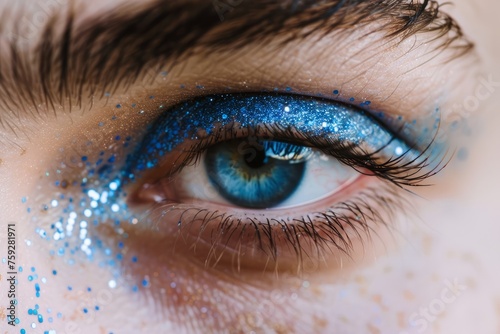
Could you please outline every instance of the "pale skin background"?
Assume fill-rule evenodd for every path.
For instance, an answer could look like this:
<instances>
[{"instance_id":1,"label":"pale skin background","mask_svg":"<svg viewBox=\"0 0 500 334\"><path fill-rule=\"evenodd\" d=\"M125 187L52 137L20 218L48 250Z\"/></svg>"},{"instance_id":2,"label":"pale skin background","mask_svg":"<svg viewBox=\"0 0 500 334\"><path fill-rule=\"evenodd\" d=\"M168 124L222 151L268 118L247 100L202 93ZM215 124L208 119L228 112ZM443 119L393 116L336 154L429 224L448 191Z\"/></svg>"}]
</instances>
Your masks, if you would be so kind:
<instances>
[{"instance_id":1,"label":"pale skin background","mask_svg":"<svg viewBox=\"0 0 500 334\"><path fill-rule=\"evenodd\" d=\"M69 270L57 259L50 259L42 242L26 247L25 239L33 239L34 226L25 222L25 208L19 200L24 196L35 198L44 190L37 188L44 173L56 158L58 148L91 132L90 119L97 120L105 113L110 114L109 107L96 105L92 115L52 118L41 120L41 125L19 124L22 131L38 138L31 141L24 136L18 137L1 129L0 154L0 225L12 221L18 222L19 264L26 268L36 266L38 274L49 277L53 268L58 267L57 284L50 281L43 287L42 297L35 299L33 287L22 275L18 286L20 304L19 317L29 333L39 333L52 328L59 333L211 332L215 331L254 332L400 333L500 333L500 297L498 256L500 252L500 214L498 210L498 192L500 188L498 144L500 115L496 107L500 92L498 86L492 94L481 102L479 110L466 120L475 129L471 138L467 138L469 155L465 161L452 163L435 182L437 186L418 192L424 199L414 198L418 218L413 217L394 239L383 233L379 242L356 255L356 261L307 277L307 282L291 278L276 285L272 275L261 275L259 285L245 285L246 278L215 278L214 274L169 258L168 265L179 274L179 283L201 290L211 307L223 314L220 325L215 325L190 310L200 305L180 302L179 304L157 303L154 296L139 297L121 289L108 289L109 272L91 263L81 264ZM500 81L499 4L496 0L467 1L455 0L455 6L446 8L459 23L475 45L484 79L491 75L495 83ZM320 71L300 57L308 70L288 79L276 65L265 80L272 85L273 76L292 83L296 87L308 87L308 79L313 78L320 84L328 79L316 76ZM55 320L53 324L38 324L36 330L29 327L34 318L27 319L27 309L36 303L43 309L49 307L56 311L64 311L64 318ZM82 298L64 288L69 285L79 287L92 286L95 292L89 299L100 299L101 310L86 316L82 312ZM448 84L451 102L458 102L472 92L461 76L451 75ZM87 15L104 7L116 6L118 1L102 0L89 3ZM203 67L204 61L192 59L192 74ZM420 325L411 330L406 325L414 313ZM436 315L427 311L439 303L446 307ZM15 331L1 323L0 333L18 333L20 326ZM0 307L7 300L3 287L6 281L1 281ZM184 73L171 86L189 80L189 73ZM132 94L115 97L117 102L133 100ZM0 9L12 6L12 1L0 1ZM471 63L457 61L458 72ZM310 60L315 56L313 50L300 56ZM215 297L215 290L223 295L217 302L209 300ZM133 131L133 126L125 122L123 131ZM33 10L39 8L34 0L28 3ZM6 138L13 140L17 148L6 142ZM245 83L252 87L252 77ZM458 282L453 291L449 285ZM58 144L53 144L58 133ZM226 80L222 74L218 79Z\"/></svg>"}]
</instances>

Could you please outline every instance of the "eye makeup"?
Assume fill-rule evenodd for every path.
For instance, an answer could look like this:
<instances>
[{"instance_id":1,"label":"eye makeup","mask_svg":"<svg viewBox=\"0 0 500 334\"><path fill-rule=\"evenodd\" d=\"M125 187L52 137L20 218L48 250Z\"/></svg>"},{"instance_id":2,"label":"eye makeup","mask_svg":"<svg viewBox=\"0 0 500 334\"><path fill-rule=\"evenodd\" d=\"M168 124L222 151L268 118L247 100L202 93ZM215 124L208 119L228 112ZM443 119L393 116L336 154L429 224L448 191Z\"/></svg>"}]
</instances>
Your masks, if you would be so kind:
<instances>
[{"instance_id":1,"label":"eye makeup","mask_svg":"<svg viewBox=\"0 0 500 334\"><path fill-rule=\"evenodd\" d=\"M387 156L396 158L410 152L414 157L418 154L417 147L423 147L422 142L425 138L418 138L414 143L408 144L402 138L414 132L410 125L395 118L383 118L387 123L386 128L373 116L358 107L317 98L290 95L270 94L226 94L204 97L183 103L166 113L156 122L132 161L131 171L141 171L155 167L162 156L174 150L178 145L187 140L203 140L221 132L228 132L227 125L241 129L249 128L253 129L269 127L275 124L284 132L293 130L307 137L359 145L366 145L366 151L371 152L380 151ZM369 107L370 101L361 102L361 107ZM290 140L294 138L284 138Z\"/></svg>"},{"instance_id":2,"label":"eye makeup","mask_svg":"<svg viewBox=\"0 0 500 334\"><path fill-rule=\"evenodd\" d=\"M284 145L302 145L316 149L367 176L374 176L396 187L416 185L434 173L435 169L429 168L427 150L430 145L428 136L407 139L417 132L415 124L408 124L399 119L388 119L384 122L362 109L347 104L315 98L292 95L263 94L229 94L203 97L174 106L156 121L135 154L131 155L123 184L139 179L150 170L161 170L155 179L150 177L144 185L149 193L154 192L154 207L142 218L143 226L154 226L164 235L177 235L179 239L203 241L208 247L207 251L219 248L220 254L235 251L231 256L238 258L239 264L251 261L242 254L247 253L254 261L258 249L264 250L264 259L277 261L277 254L283 254L286 247L293 249L297 256L314 253L333 245L340 251L349 251L345 248L359 225L366 233L373 224L386 224L384 217L390 212L396 211L403 202L391 187L379 187L378 191L368 186L350 185L347 191L354 199L344 194L335 194L305 208L271 212L255 210L269 208L277 203L256 201L265 198L276 200L270 193L287 187L272 187L276 180L254 181L251 177L228 173L221 179L222 173L207 175L217 192L226 191L221 195L236 205L236 209L229 205L219 206L201 201L184 203L178 196L181 192L175 185L179 173L187 166L197 165L203 153L207 152L206 159L220 162L210 151L218 144L251 137L280 142ZM251 185L253 181L260 192L255 192L252 187L240 192L235 189L236 185ZM210 186L201 184L202 192L214 193ZM301 245L293 236L300 233L304 240ZM233 160L231 171L241 171ZM233 149L226 160L238 153L238 149ZM206 168L213 170L215 166L205 161ZM204 197L209 203L214 195ZM200 173L195 167L192 176ZM293 182L288 179L287 186L291 186ZM247 212L238 206L249 208ZM362 106L371 104L365 101Z\"/></svg>"},{"instance_id":3,"label":"eye makeup","mask_svg":"<svg viewBox=\"0 0 500 334\"><path fill-rule=\"evenodd\" d=\"M72 178L67 178L68 172L54 172L57 195L41 207L45 211L59 210L59 217L47 228L38 227L36 232L41 238L53 241L49 255L63 258L70 267L85 257L89 262L101 257L103 266L110 268L109 287L113 290L122 280L123 250L129 244L128 239L134 228L159 232L148 236L154 243L164 243L181 235L192 241L194 236L212 248L217 243L223 245L217 250L239 258L241 268L252 267L260 271L266 266L255 258L262 255L255 251L256 235L260 240L260 247L271 257L283 256L281 264L293 266L304 253L321 249L329 243L339 246L333 251L348 252L350 239L371 229L373 224L386 224L383 218L402 207L393 187L371 187L368 175L375 175L393 185L403 186L416 184L429 176L421 171L426 167L428 136L418 137L418 125L369 110L370 102L366 101L357 106L323 99L289 94L259 93L211 95L188 101L165 110L148 129L144 138L134 138L130 133L116 133L111 144L101 151L83 155L75 163L79 172ZM310 159L310 151L314 150L335 159L367 176L362 183L351 187L341 196L331 196L299 210L276 212L271 216L252 208L245 213L245 208L216 207L213 203L153 203L147 208L135 208L129 200L141 187L150 172L166 169L160 174L173 176L183 172L183 168L196 165L199 157L215 145L233 140L244 140L250 137L262 140L270 157L287 160L298 157L304 163ZM144 276L136 282L129 280L126 284L133 293L151 287L150 279ZM118 237L112 246L99 231L101 225L111 228ZM360 231L352 227L347 234L332 235L332 231L344 229L358 224ZM170 155L177 152L184 156L174 164ZM218 234L222 231L231 238L213 238L209 235ZM298 233L304 236L300 243L294 238ZM34 210L30 203L25 203L31 214ZM140 255L141 249L132 249L133 253ZM189 230L196 231L193 235L184 234ZM127 106L120 104L119 110L124 110ZM378 212L376 208L383 209L386 213ZM284 253L288 247L292 252Z\"/></svg>"}]
</instances>

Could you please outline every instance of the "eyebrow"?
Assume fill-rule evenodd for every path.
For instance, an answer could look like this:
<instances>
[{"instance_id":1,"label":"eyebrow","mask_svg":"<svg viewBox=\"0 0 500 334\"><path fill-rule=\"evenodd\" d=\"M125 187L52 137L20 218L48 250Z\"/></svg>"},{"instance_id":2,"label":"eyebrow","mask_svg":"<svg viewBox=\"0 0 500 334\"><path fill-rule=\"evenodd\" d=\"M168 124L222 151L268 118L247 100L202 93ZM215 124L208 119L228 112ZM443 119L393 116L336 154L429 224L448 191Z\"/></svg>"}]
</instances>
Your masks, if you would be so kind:
<instances>
[{"instance_id":1,"label":"eyebrow","mask_svg":"<svg viewBox=\"0 0 500 334\"><path fill-rule=\"evenodd\" d=\"M5 112L17 116L27 107L36 108L37 104L42 103L55 110L55 105L64 105L68 102L81 104L83 95L93 96L115 91L119 87L128 87L144 77L150 70L157 74L165 66L174 64L197 52L207 53L227 49L236 49L256 42L260 43L283 36L281 44L306 38L316 33L324 36L331 33L361 27L375 22L379 23L375 31L384 32L384 38L402 40L419 33L431 33L430 40L437 41L436 49L454 49L457 57L467 53L473 46L464 36L458 24L449 16L440 12L438 2L426 0L420 3L408 0L295 0L287 1L249 0L238 0L239 5L232 8L227 0L190 0L186 1L156 0L145 5L122 4L113 9L79 20L75 9L71 6L66 13L55 12L42 30L39 42L27 48L18 37L8 41L8 51L0 54L4 61L0 61L0 108L4 110L0 115L0 123L4 125ZM18 31L19 27L14 26L13 31Z\"/></svg>"}]
</instances>

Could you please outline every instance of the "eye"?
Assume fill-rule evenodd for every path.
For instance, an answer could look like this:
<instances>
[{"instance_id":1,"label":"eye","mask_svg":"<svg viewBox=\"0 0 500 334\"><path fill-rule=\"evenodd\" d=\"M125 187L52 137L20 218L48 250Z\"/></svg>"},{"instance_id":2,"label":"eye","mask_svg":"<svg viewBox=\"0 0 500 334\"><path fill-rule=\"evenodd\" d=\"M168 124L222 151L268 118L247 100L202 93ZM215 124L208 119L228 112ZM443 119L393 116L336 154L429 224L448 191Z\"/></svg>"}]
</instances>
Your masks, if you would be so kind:
<instances>
[{"instance_id":1,"label":"eye","mask_svg":"<svg viewBox=\"0 0 500 334\"><path fill-rule=\"evenodd\" d=\"M159 232L157 237L174 238L176 248L195 249L198 257L207 262L207 254L217 253L217 263L238 263L238 267L262 268L274 261L274 268L301 265L305 253L309 260L325 259L326 253L347 252L353 241L379 226L389 224L385 220L403 203L398 192L403 187L418 184L436 171L425 153L430 145L414 134L419 132L414 126L386 116L380 120L359 107L312 97L270 94L232 94L205 97L183 103L164 113L155 123L135 154L130 156L124 183L132 188L129 203L132 208L139 204L150 204L149 208L138 213L142 225ZM413 136L413 142L403 138Z\"/></svg>"},{"instance_id":2,"label":"eye","mask_svg":"<svg viewBox=\"0 0 500 334\"><path fill-rule=\"evenodd\" d=\"M282 142L266 140L262 141L254 137L227 141L211 146L200 159L200 163L193 166L187 166L171 184L174 189L178 199L183 202L190 200L204 201L228 206L233 205L239 207L255 209L285 208L308 204L338 192L341 188L354 181L360 174L353 169L342 164L337 160L315 149L308 147Z\"/></svg>"},{"instance_id":3,"label":"eye","mask_svg":"<svg viewBox=\"0 0 500 334\"><path fill-rule=\"evenodd\" d=\"M224 142L208 148L200 165L187 168L181 173L179 178L182 187L176 191L180 194L185 193L187 198L199 198L207 201L231 204L241 207L256 209L264 209L286 207L301 205L317 200L336 191L341 187L356 178L359 174L335 160L320 152L307 147L282 142L270 141L263 141L253 138L248 138Z\"/></svg>"}]
</instances>

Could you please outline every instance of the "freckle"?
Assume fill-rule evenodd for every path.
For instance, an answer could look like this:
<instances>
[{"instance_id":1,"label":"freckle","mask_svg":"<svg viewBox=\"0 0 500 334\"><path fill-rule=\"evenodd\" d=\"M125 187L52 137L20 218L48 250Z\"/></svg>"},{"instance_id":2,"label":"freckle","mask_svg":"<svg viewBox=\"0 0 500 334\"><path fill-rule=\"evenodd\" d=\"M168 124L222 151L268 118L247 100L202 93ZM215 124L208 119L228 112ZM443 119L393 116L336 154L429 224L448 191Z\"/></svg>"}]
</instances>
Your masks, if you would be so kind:
<instances>
[{"instance_id":1,"label":"freckle","mask_svg":"<svg viewBox=\"0 0 500 334\"><path fill-rule=\"evenodd\" d=\"M328 323L325 318L321 317L319 317L315 315L314 317L313 315L314 325L314 332L317 333L323 332L323 331Z\"/></svg>"},{"instance_id":2,"label":"freckle","mask_svg":"<svg viewBox=\"0 0 500 334\"><path fill-rule=\"evenodd\" d=\"M406 316L404 312L398 312L397 315L398 321L398 325L400 329L403 329L407 327L407 325Z\"/></svg>"},{"instance_id":3,"label":"freckle","mask_svg":"<svg viewBox=\"0 0 500 334\"><path fill-rule=\"evenodd\" d=\"M382 300L382 299L381 295L377 294L375 295L373 295L372 298L373 301L380 305Z\"/></svg>"},{"instance_id":4,"label":"freckle","mask_svg":"<svg viewBox=\"0 0 500 334\"><path fill-rule=\"evenodd\" d=\"M475 289L477 287L476 280L472 279L474 278L468 277L465 281L465 286L466 284L467 288L471 289Z\"/></svg>"},{"instance_id":5,"label":"freckle","mask_svg":"<svg viewBox=\"0 0 500 334\"><path fill-rule=\"evenodd\" d=\"M433 246L432 238L429 236L424 236L422 241L423 247L423 249L426 255L428 256L431 254L432 250L432 244Z\"/></svg>"},{"instance_id":6,"label":"freckle","mask_svg":"<svg viewBox=\"0 0 500 334\"><path fill-rule=\"evenodd\" d=\"M497 318L500 318L500 297L496 297L495 300L495 309L497 316ZM498 330L495 332L500 333L500 321L497 326L498 326Z\"/></svg>"},{"instance_id":7,"label":"freckle","mask_svg":"<svg viewBox=\"0 0 500 334\"><path fill-rule=\"evenodd\" d=\"M277 334L283 334L290 333L290 327L289 329L286 325L280 324L274 324L273 327L274 332Z\"/></svg>"},{"instance_id":8,"label":"freckle","mask_svg":"<svg viewBox=\"0 0 500 334\"><path fill-rule=\"evenodd\" d=\"M406 279L410 280L414 278L415 274L412 272L407 272L406 275Z\"/></svg>"},{"instance_id":9,"label":"freckle","mask_svg":"<svg viewBox=\"0 0 500 334\"><path fill-rule=\"evenodd\" d=\"M367 324L367 328L369 332L369 333L374 334L381 334L381 332L378 328L371 324Z\"/></svg>"},{"instance_id":10,"label":"freckle","mask_svg":"<svg viewBox=\"0 0 500 334\"><path fill-rule=\"evenodd\" d=\"M480 263L474 255L470 253L464 253L463 255L462 253L461 259L464 260L464 261L472 264L478 266L480 265Z\"/></svg>"},{"instance_id":11,"label":"freckle","mask_svg":"<svg viewBox=\"0 0 500 334\"><path fill-rule=\"evenodd\" d=\"M315 297L319 297L323 296L324 293L323 292L319 287L315 286L314 286L308 291L311 291Z\"/></svg>"},{"instance_id":12,"label":"freckle","mask_svg":"<svg viewBox=\"0 0 500 334\"><path fill-rule=\"evenodd\" d=\"M347 324L351 323L349 319L344 316L340 316L339 320L343 323ZM326 324L325 325L326 327Z\"/></svg>"},{"instance_id":13,"label":"freckle","mask_svg":"<svg viewBox=\"0 0 500 334\"><path fill-rule=\"evenodd\" d=\"M403 296L405 300L414 300L415 298L414 294L408 290L404 290L406 291L403 291Z\"/></svg>"},{"instance_id":14,"label":"freckle","mask_svg":"<svg viewBox=\"0 0 500 334\"><path fill-rule=\"evenodd\" d=\"M361 284L366 284L366 280L364 276L356 276L354 279L356 283Z\"/></svg>"},{"instance_id":15,"label":"freckle","mask_svg":"<svg viewBox=\"0 0 500 334\"><path fill-rule=\"evenodd\" d=\"M383 272L387 274L388 273L392 272L393 268L389 266L385 266L387 267L384 267Z\"/></svg>"}]
</instances>

